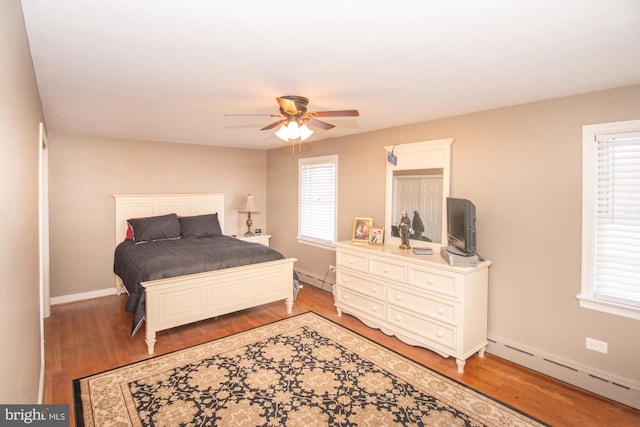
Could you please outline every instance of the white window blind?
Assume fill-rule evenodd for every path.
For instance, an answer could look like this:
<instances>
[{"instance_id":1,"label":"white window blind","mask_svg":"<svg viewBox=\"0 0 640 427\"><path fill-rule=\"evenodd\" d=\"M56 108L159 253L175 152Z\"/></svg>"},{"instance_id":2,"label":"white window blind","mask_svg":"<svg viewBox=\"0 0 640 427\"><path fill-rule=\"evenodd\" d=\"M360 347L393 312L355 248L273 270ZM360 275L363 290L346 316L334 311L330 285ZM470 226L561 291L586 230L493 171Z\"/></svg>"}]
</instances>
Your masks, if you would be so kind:
<instances>
[{"instance_id":1,"label":"white window blind","mask_svg":"<svg viewBox=\"0 0 640 427\"><path fill-rule=\"evenodd\" d=\"M298 238L304 240L323 244L336 242L336 211L337 189L337 155L324 157L299 159L299 223Z\"/></svg>"},{"instance_id":2,"label":"white window blind","mask_svg":"<svg viewBox=\"0 0 640 427\"><path fill-rule=\"evenodd\" d=\"M594 252L595 258L594 269L595 289L594 298L637 307L640 307L640 131L599 135L596 136L596 181L595 196L596 200Z\"/></svg>"}]
</instances>

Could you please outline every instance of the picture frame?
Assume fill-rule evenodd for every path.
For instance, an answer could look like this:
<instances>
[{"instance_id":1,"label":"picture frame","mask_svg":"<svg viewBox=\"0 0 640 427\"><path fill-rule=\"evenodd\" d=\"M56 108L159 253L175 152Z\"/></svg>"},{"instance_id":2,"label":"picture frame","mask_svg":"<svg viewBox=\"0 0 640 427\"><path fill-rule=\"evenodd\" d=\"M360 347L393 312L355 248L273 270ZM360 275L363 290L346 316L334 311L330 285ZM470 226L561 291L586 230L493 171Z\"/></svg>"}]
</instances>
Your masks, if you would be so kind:
<instances>
[{"instance_id":1,"label":"picture frame","mask_svg":"<svg viewBox=\"0 0 640 427\"><path fill-rule=\"evenodd\" d=\"M371 229L370 235L370 239L369 243L372 245L376 245L380 246L384 245L384 227L382 226L372 226Z\"/></svg>"},{"instance_id":2,"label":"picture frame","mask_svg":"<svg viewBox=\"0 0 640 427\"><path fill-rule=\"evenodd\" d=\"M371 234L371 230L373 223L373 219L364 217L355 217L353 221L352 236L352 242L359 242L368 243L370 239Z\"/></svg>"}]
</instances>

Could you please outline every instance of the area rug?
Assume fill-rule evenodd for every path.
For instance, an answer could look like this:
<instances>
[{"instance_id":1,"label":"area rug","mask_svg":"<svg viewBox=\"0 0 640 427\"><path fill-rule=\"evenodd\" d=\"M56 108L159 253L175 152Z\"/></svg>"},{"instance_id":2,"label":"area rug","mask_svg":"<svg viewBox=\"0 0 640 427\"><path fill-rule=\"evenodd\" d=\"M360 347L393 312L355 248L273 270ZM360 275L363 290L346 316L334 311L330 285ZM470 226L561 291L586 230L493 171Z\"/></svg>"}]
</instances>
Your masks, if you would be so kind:
<instances>
[{"instance_id":1,"label":"area rug","mask_svg":"<svg viewBox=\"0 0 640 427\"><path fill-rule=\"evenodd\" d=\"M447 426L533 426L542 425L535 420L370 340L314 313L306 313L206 343L80 379L74 381L76 423L82 426L215 426L325 426L329 425L370 426L402 425Z\"/></svg>"}]
</instances>

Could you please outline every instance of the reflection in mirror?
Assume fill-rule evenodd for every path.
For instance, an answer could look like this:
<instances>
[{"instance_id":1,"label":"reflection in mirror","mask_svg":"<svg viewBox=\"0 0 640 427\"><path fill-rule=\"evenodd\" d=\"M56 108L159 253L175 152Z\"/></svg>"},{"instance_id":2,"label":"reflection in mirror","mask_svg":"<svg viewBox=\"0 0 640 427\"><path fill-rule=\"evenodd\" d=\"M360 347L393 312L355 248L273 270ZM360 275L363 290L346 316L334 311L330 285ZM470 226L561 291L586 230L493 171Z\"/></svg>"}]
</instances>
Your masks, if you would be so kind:
<instances>
[{"instance_id":1,"label":"reflection in mirror","mask_svg":"<svg viewBox=\"0 0 640 427\"><path fill-rule=\"evenodd\" d=\"M400 237L399 224L403 211L407 212L410 222L411 233L410 238L416 241L442 243L443 195L443 169L438 167L433 169L409 170L399 170L393 171L393 200L391 233L392 237Z\"/></svg>"},{"instance_id":2,"label":"reflection in mirror","mask_svg":"<svg viewBox=\"0 0 640 427\"><path fill-rule=\"evenodd\" d=\"M411 230L409 245L413 247L430 247L439 252L441 245L446 245L446 217L444 213L445 200L449 196L450 178L451 146L453 139L435 140L401 144L384 147L397 158L396 164L387 162L385 218L385 243L400 246L402 242L399 228L403 211L407 212Z\"/></svg>"}]
</instances>

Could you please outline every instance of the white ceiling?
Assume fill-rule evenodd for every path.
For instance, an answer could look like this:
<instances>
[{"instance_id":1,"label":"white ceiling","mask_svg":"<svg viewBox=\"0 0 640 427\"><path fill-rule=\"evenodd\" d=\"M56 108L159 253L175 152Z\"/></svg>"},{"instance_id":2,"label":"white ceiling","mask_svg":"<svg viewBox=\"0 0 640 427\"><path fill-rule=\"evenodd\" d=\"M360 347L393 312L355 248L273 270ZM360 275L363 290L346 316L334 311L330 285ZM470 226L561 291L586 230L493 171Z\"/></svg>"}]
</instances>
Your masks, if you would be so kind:
<instances>
[{"instance_id":1,"label":"white ceiling","mask_svg":"<svg viewBox=\"0 0 640 427\"><path fill-rule=\"evenodd\" d=\"M635 84L640 84L640 0L568 0L366 1L326 0L319 2L264 0L22 0L31 51L49 132L58 132L263 149L284 145L272 132L258 130L276 119L265 117L224 117L228 113L278 114L276 96L301 95L310 98L309 111L359 109L360 117L323 119L337 126L329 131L316 130L310 141L319 140L493 108Z\"/></svg>"}]
</instances>

